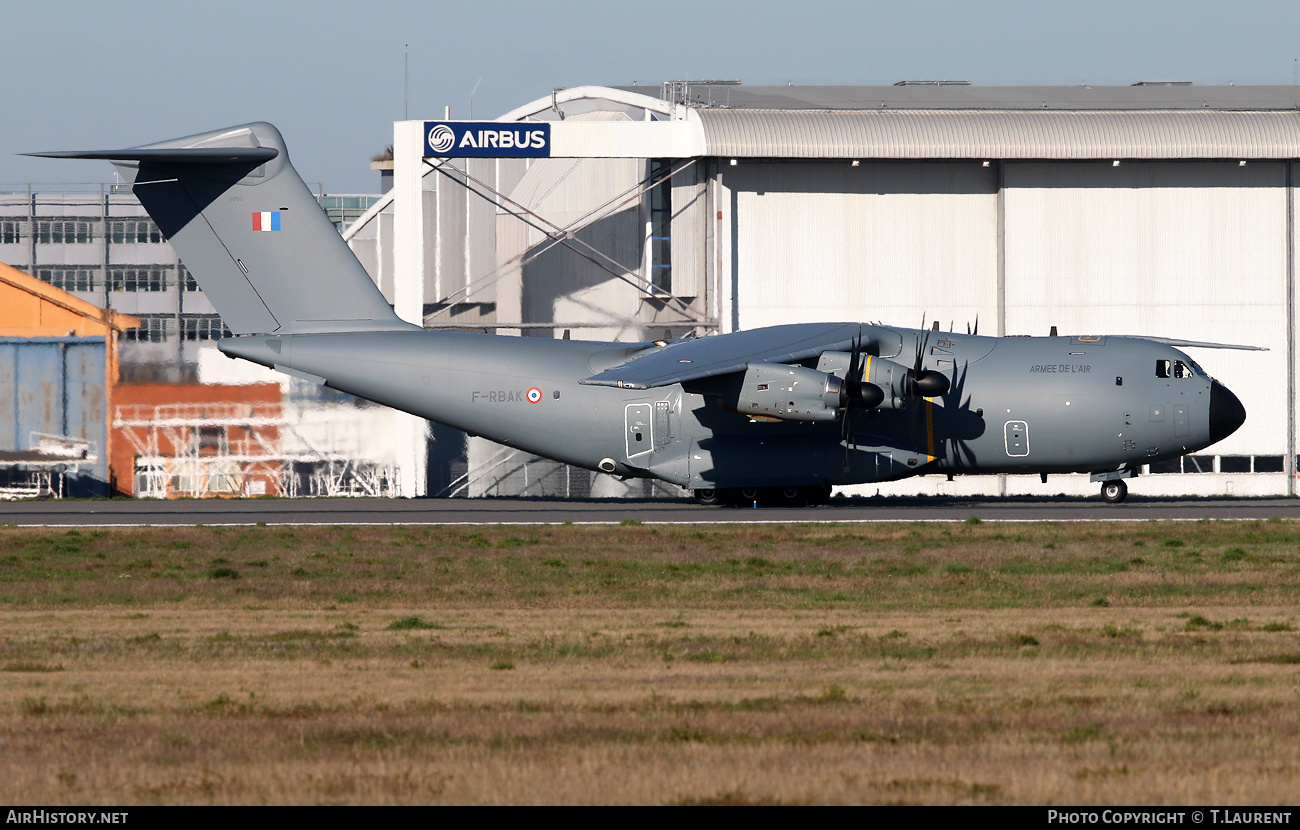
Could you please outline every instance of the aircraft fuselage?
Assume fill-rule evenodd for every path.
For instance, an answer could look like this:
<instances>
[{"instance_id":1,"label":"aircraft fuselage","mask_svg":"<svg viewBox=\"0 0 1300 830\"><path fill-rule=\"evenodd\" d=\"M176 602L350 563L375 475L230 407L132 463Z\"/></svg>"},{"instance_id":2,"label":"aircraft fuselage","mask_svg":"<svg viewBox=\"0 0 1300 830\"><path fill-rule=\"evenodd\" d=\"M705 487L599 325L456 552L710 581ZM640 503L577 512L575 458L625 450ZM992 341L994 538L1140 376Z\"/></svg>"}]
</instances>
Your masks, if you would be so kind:
<instances>
[{"instance_id":1,"label":"aircraft fuselage","mask_svg":"<svg viewBox=\"0 0 1300 830\"><path fill-rule=\"evenodd\" d=\"M619 475L660 479L693 489L809 486L887 481L924 473L958 474L1133 471L1139 466L1203 449L1236 429L1245 415L1235 397L1179 350L1154 341L1123 337L990 337L890 328L901 347L896 355L872 355L873 359L912 364L918 338L925 337L923 365L952 379L945 395L902 399L878 409L854 413L847 438L840 420L786 420L751 416L735 410L734 389L711 379L639 389L587 385L579 381L655 347L460 333L410 331L239 337L220 341L224 353L322 378L330 386L512 447L574 465ZM799 364L842 377L847 355L829 352Z\"/></svg>"}]
</instances>

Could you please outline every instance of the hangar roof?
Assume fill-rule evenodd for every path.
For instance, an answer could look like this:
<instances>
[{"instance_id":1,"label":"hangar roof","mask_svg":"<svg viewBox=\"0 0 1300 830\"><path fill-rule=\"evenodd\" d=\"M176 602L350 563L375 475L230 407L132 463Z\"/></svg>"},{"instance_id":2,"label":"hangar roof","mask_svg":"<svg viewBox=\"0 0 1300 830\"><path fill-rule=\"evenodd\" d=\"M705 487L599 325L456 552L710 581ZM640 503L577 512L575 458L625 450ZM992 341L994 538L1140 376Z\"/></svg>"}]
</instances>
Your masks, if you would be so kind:
<instances>
[{"instance_id":1,"label":"hangar roof","mask_svg":"<svg viewBox=\"0 0 1300 830\"><path fill-rule=\"evenodd\" d=\"M590 102L602 89L622 101L653 101L674 115L655 114L653 118L700 120L708 156L794 158L932 159L943 158L1021 159L1300 159L1300 89L1284 86L1198 86L1162 83L1133 86L999 87L941 84L866 86L755 87L697 82L663 86L676 100L662 102L653 87L586 88L571 90Z\"/></svg>"},{"instance_id":2,"label":"hangar roof","mask_svg":"<svg viewBox=\"0 0 1300 830\"><path fill-rule=\"evenodd\" d=\"M1300 89L1289 86L1198 86L1177 82L1153 82L1130 86L983 86L937 82L909 82L903 85L879 86L748 86L730 83L678 82L679 101L698 109L825 110L937 109L960 110L1183 110L1200 109L1223 110L1300 110ZM655 89L647 87L613 87L620 90L658 97Z\"/></svg>"},{"instance_id":3,"label":"hangar roof","mask_svg":"<svg viewBox=\"0 0 1300 830\"><path fill-rule=\"evenodd\" d=\"M856 111L706 110L699 112L705 134L708 155L750 157L906 159L1275 159L1300 157L1300 112L1153 111L915 110Z\"/></svg>"}]
</instances>

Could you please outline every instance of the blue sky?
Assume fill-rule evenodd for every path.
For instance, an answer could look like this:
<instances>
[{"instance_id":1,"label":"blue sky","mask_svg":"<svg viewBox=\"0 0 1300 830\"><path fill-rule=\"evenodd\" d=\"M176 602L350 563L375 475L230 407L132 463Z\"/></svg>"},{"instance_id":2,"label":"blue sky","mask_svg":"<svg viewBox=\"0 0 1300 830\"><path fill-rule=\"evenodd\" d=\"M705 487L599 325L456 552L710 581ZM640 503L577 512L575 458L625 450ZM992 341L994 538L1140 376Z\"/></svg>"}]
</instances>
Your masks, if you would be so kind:
<instances>
[{"instance_id":1,"label":"blue sky","mask_svg":"<svg viewBox=\"0 0 1300 830\"><path fill-rule=\"evenodd\" d=\"M391 142L392 121L403 118L403 50L409 44L411 118L439 118L448 104L455 118L467 117L472 89L474 116L488 119L564 86L637 83L653 87L665 79L730 78L753 84L886 84L906 78L965 78L977 84L1126 84L1145 79L1189 79L1199 84L1291 84L1300 47L1300 3L1288 2L951 2L814 2L670 0L635 5L583 0L545 2L290 2L227 0L219 4L72 0L50 5L3 0L0 15L0 184L110 180L107 163L24 159L12 154L32 150L116 148L262 119L281 127L302 177L332 193L375 192L378 186L368 158Z\"/></svg>"}]
</instances>

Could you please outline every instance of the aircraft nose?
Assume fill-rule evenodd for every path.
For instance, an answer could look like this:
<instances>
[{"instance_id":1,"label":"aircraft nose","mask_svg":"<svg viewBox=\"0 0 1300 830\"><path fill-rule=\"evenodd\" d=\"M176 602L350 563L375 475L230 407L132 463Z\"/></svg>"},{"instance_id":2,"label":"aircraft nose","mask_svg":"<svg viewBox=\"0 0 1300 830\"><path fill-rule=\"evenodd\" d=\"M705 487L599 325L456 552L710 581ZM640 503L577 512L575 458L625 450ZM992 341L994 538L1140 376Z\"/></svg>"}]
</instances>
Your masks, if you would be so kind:
<instances>
[{"instance_id":1,"label":"aircraft nose","mask_svg":"<svg viewBox=\"0 0 1300 830\"><path fill-rule=\"evenodd\" d=\"M1209 433L1212 442L1218 442L1236 431L1245 421L1246 411L1237 397L1225 386L1216 380L1211 383L1209 418Z\"/></svg>"}]
</instances>

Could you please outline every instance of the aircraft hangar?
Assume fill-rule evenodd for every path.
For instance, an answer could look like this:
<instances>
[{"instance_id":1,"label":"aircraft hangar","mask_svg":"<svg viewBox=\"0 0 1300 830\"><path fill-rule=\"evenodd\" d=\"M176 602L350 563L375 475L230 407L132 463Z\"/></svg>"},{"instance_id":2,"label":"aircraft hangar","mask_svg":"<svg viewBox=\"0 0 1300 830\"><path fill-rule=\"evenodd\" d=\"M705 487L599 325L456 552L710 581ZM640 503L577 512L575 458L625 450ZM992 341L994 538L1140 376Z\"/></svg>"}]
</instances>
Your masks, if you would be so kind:
<instances>
[{"instance_id":1,"label":"aircraft hangar","mask_svg":"<svg viewBox=\"0 0 1300 830\"><path fill-rule=\"evenodd\" d=\"M455 327L546 337L635 340L726 332L782 323L850 320L916 327L924 324L997 335L1133 334L1267 347L1267 352L1189 349L1193 357L1238 394L1250 415L1244 427L1205 454L1162 465L1132 483L1140 494L1294 494L1296 476L1295 159L1300 157L1300 100L1294 87L1202 87L1171 81L1119 87L979 87L959 82L917 81L882 87L752 87L730 82L696 81L648 87L584 87L557 91L496 119L549 130L546 153L525 157L517 145L430 151L431 124L455 125L459 137L493 122L411 121L395 123L392 190L344 234L402 317L432 328ZM456 435L429 435L412 419L404 439L410 454L432 458L428 479L409 482L402 491L440 494L574 493L574 471L472 438L464 455ZM933 475L849 493L1093 493L1085 476L945 478ZM592 492L616 494L618 485L580 475Z\"/></svg>"}]
</instances>

